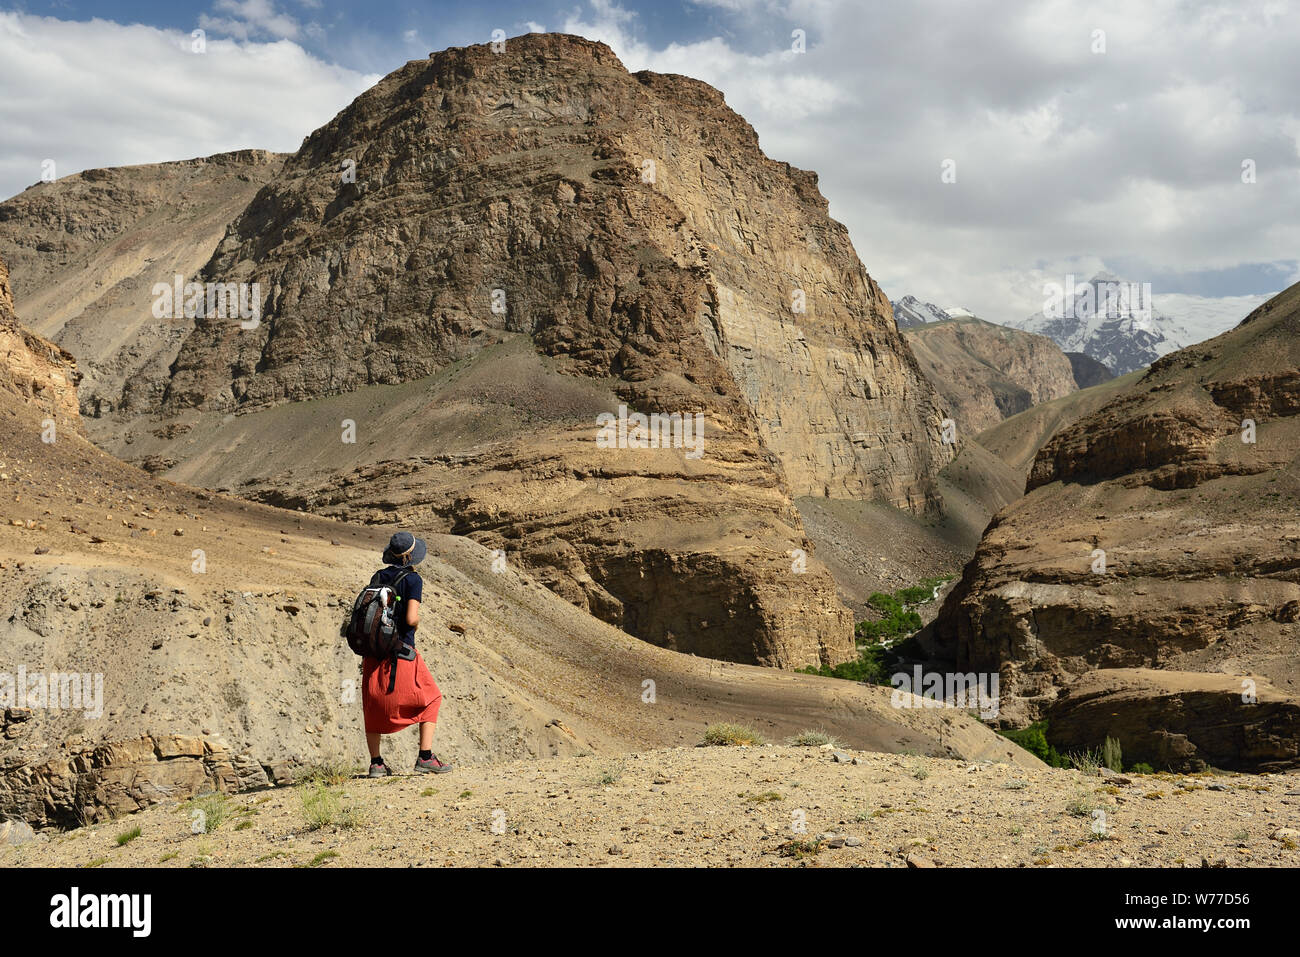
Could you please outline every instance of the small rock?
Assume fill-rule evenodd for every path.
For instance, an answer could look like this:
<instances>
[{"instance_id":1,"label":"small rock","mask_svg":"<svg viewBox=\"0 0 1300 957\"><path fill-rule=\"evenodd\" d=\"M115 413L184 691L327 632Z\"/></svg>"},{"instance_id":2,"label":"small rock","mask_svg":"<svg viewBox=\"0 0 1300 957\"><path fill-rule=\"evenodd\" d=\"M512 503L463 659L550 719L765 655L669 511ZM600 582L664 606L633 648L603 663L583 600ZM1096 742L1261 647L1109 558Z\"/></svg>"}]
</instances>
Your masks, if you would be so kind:
<instances>
[{"instance_id":1,"label":"small rock","mask_svg":"<svg viewBox=\"0 0 1300 957\"><path fill-rule=\"evenodd\" d=\"M913 869L932 868L936 867L932 862L914 853L907 855L906 860L907 867Z\"/></svg>"},{"instance_id":2,"label":"small rock","mask_svg":"<svg viewBox=\"0 0 1300 957\"><path fill-rule=\"evenodd\" d=\"M17 845L26 843L35 839L36 835L33 829L25 821L7 820L0 823L0 845Z\"/></svg>"},{"instance_id":3,"label":"small rock","mask_svg":"<svg viewBox=\"0 0 1300 957\"><path fill-rule=\"evenodd\" d=\"M852 763L852 757L846 753L841 751L834 751L832 754L832 760L836 763Z\"/></svg>"}]
</instances>

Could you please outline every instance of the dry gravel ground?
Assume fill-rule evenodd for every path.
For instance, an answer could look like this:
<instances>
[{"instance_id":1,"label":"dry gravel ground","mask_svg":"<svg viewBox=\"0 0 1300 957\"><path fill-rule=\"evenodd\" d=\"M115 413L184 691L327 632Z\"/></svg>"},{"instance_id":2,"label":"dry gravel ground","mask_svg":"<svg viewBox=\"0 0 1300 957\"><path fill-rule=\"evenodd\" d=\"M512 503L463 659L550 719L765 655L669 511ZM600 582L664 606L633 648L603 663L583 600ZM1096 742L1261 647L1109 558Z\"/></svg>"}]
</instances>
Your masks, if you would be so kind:
<instances>
[{"instance_id":1,"label":"dry gravel ground","mask_svg":"<svg viewBox=\"0 0 1300 957\"><path fill-rule=\"evenodd\" d=\"M404 774L381 780L347 779L335 786L341 822L308 829L304 800L314 786L302 785L234 796L225 802L228 815L211 834L191 834L192 804L161 805L124 819L52 836L0 852L0 866L120 867L377 866L993 866L997 867L1232 866L1300 866L1300 775L1086 776L1079 772L864 752L835 752L820 748L764 746L753 748L678 748L608 756L585 756L476 765L439 776ZM1095 809L1104 812L1105 837L1094 835ZM137 826L140 835L119 847L117 839Z\"/></svg>"}]
</instances>

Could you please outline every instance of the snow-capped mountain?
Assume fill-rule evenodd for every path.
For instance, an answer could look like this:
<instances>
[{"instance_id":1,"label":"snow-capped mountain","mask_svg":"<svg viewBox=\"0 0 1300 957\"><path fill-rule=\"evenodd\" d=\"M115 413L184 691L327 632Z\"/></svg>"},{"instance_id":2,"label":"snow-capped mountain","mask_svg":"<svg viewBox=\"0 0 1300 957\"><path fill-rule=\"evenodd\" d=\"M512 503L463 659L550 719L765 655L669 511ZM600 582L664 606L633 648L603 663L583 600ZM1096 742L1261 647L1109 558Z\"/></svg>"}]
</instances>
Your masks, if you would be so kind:
<instances>
[{"instance_id":1,"label":"snow-capped mountain","mask_svg":"<svg viewBox=\"0 0 1300 957\"><path fill-rule=\"evenodd\" d=\"M1101 362L1118 376L1145 367L1160 357L1198 341L1178 320L1157 310L1152 301L1149 283L1135 283L1120 279L1108 273L1100 273L1087 282L1076 284L1072 275L1045 291L1045 309L1010 326L1050 337L1066 352L1081 352Z\"/></svg>"},{"instance_id":2,"label":"snow-capped mountain","mask_svg":"<svg viewBox=\"0 0 1300 957\"><path fill-rule=\"evenodd\" d=\"M951 317L947 311L931 303L919 301L915 296L907 295L892 303L897 328L902 329L923 325L928 323L948 321Z\"/></svg>"}]
</instances>

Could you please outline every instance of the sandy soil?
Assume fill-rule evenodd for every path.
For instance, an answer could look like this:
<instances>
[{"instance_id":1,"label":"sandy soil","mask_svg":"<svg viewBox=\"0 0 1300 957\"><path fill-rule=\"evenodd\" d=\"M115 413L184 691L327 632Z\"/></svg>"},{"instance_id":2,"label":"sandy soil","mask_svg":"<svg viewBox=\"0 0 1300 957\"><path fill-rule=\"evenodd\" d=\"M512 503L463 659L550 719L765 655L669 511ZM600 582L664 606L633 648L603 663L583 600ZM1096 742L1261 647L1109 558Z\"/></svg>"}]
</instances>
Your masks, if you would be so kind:
<instances>
[{"instance_id":1,"label":"sandy soil","mask_svg":"<svg viewBox=\"0 0 1300 957\"><path fill-rule=\"evenodd\" d=\"M228 815L211 834L192 833L193 805L173 804L0 852L0 866L215 867L368 866L907 866L1092 867L1217 865L1271 867L1300 865L1300 775L1086 777L1079 772L873 753L834 751L807 747L765 746L754 748L676 748L607 756L586 755L459 768L446 774L344 780L330 788L338 801L337 821L312 830L305 817L309 784L239 795L227 800ZM137 827L140 835L119 847L117 838Z\"/></svg>"}]
</instances>

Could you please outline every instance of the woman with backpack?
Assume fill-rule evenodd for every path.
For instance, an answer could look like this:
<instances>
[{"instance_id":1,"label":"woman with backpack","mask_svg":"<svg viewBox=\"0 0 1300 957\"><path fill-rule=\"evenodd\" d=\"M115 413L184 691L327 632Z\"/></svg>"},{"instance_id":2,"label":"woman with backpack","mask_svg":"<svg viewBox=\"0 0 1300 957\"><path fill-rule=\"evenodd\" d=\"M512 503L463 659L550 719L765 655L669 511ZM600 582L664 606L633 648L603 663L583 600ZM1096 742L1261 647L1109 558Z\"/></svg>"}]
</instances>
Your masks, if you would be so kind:
<instances>
[{"instance_id":1,"label":"woman with backpack","mask_svg":"<svg viewBox=\"0 0 1300 957\"><path fill-rule=\"evenodd\" d=\"M393 625L401 641L396 652L388 658L363 657L363 711L367 743L371 759L368 777L384 777L393 773L381 756L382 735L395 733L412 724L419 724L419 754L415 767L416 772L443 773L453 769L432 754L432 740L442 697L441 692L415 646L415 633L419 624L423 582L415 568L427 554L427 544L407 531L394 534L382 556L386 566L373 576L369 588L388 587L394 592Z\"/></svg>"}]
</instances>

